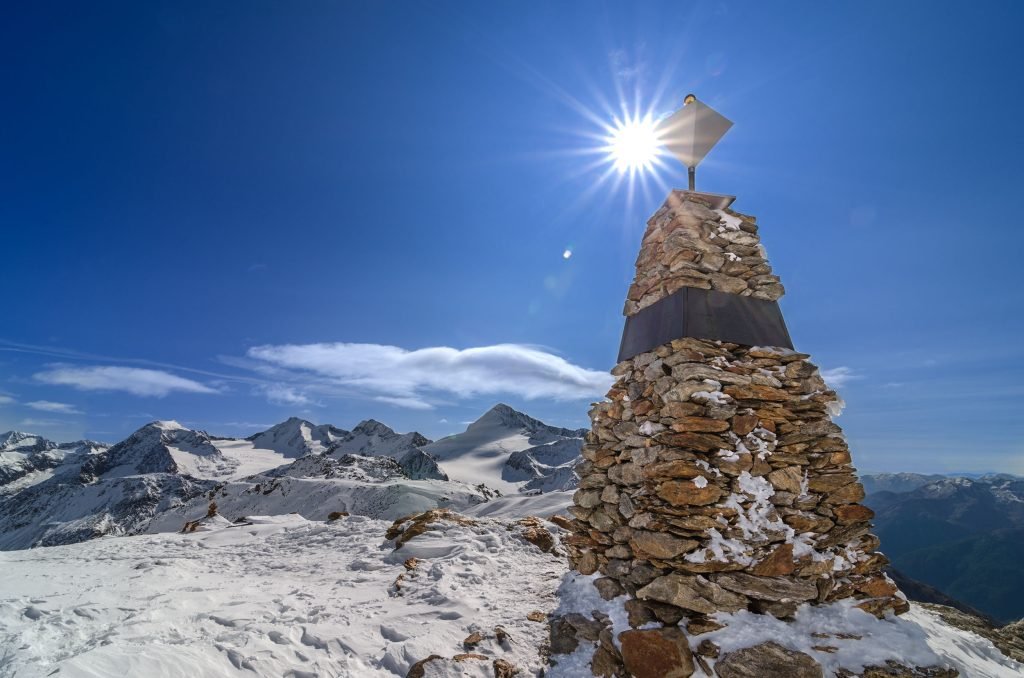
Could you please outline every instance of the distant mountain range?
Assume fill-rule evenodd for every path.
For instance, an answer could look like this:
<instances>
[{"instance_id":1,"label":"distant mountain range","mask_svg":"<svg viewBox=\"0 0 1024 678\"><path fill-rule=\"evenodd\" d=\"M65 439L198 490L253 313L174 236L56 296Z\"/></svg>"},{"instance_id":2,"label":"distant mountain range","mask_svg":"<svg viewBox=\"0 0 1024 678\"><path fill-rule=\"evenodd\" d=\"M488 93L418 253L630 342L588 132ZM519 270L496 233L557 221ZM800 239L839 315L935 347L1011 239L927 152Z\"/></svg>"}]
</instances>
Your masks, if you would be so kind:
<instances>
[{"instance_id":1,"label":"distant mountain range","mask_svg":"<svg viewBox=\"0 0 1024 678\"><path fill-rule=\"evenodd\" d=\"M574 489L578 479L572 469L579 457L585 431L552 427L500 403L461 433L434 443L417 432L400 434L376 420L364 420L350 431L328 424L319 425L294 417L246 439L216 437L169 421L153 421L114 446L88 441L60 444L30 433L12 432L0 434L0 550L73 543L100 536L180 529L185 522L205 515L211 501L216 501L221 514L233 520L247 515L293 513L320 520L336 511L390 518L439 506L467 508L503 494L534 493Z\"/></svg>"},{"instance_id":2,"label":"distant mountain range","mask_svg":"<svg viewBox=\"0 0 1024 678\"><path fill-rule=\"evenodd\" d=\"M0 550L78 542L99 536L175 530L205 515L212 500L226 519L297 512L307 518L321 520L334 511L391 518L440 506L481 513L513 506L551 512L563 509L578 481L575 470L587 430L554 427L499 403L460 433L433 442L417 432L398 433L377 420L365 420L350 430L293 418L245 439L216 437L169 421L152 421L115 446L86 440L61 444L30 433L0 433ZM911 597L950 604L1005 622L1024 615L1024 478L1002 474L967 477L902 473L862 475L883 549Z\"/></svg>"},{"instance_id":3,"label":"distant mountain range","mask_svg":"<svg viewBox=\"0 0 1024 678\"><path fill-rule=\"evenodd\" d=\"M909 474L882 474L862 478L869 493L864 502L876 511L875 532L881 538L882 549L891 560L894 568L904 575L932 587L1002 622L1024 617L1024 493L1024 478L1005 474L991 474L973 478Z\"/></svg>"}]
</instances>

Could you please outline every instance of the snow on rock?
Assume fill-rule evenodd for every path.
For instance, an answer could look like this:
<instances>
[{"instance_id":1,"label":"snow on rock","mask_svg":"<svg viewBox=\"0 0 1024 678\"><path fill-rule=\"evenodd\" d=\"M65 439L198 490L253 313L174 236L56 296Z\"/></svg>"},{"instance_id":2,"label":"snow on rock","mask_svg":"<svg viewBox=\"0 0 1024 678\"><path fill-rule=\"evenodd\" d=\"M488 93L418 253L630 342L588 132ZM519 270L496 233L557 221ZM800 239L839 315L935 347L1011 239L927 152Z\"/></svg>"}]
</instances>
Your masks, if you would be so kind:
<instances>
[{"instance_id":1,"label":"snow on rock","mask_svg":"<svg viewBox=\"0 0 1024 678\"><path fill-rule=\"evenodd\" d=\"M936 614L912 604L911 611L901 616L888 615L882 620L854 606L856 601L844 600L825 605L801 604L792 620L784 621L767 614L757 614L744 610L734 613L716 613L710 616L725 628L688 637L694 653L702 643L711 642L719 649L718 661L731 652L769 642L808 655L824 668L826 676L832 676L841 667L858 673L868 666L884 666L889 659L910 666L949 666L958 670L963 678L1009 678L1022 675L1024 665L1004 656L989 640L946 624ZM626 595L605 601L594 584L601 576L567 572L558 590L560 602L554 618L608 618L616 642L619 633L630 628L624 606ZM587 675L598 643L577 641L576 649L554 657L556 664L546 675L550 678L574 678ZM713 669L717 659L705 656L704 660ZM694 676L707 675L699 667ZM642 627L661 628L657 622Z\"/></svg>"},{"instance_id":2,"label":"snow on rock","mask_svg":"<svg viewBox=\"0 0 1024 678\"><path fill-rule=\"evenodd\" d=\"M278 676L404 677L415 663L437 654L444 659L426 663L431 675L493 675L493 661L502 660L521 670L520 676L538 676L543 668L538 649L547 637L547 625L526 619L529 613L555 608L555 590L565 569L564 560L539 550L504 523L479 519L470 524L440 522L398 549L383 536L391 523L355 515L328 523L310 522L298 516L277 516L190 534L164 534L98 540L76 545L0 554L0 643L5 649L3 670L18 677L126 675L193 678L197 676ZM455 663L449 658L468 651L462 642L476 631L482 639L470 650L486 658Z\"/></svg>"}]
</instances>

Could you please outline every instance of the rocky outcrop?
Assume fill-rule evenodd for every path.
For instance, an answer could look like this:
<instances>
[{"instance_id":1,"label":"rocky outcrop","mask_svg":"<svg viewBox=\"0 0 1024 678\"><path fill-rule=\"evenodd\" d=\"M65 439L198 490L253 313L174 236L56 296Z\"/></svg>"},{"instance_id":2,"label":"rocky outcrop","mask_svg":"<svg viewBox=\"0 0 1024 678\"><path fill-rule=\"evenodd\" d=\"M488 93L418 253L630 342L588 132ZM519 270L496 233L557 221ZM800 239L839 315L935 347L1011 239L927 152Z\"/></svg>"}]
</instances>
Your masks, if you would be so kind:
<instances>
[{"instance_id":1,"label":"rocky outcrop","mask_svg":"<svg viewBox=\"0 0 1024 678\"><path fill-rule=\"evenodd\" d=\"M989 640L1006 656L1024 664L1024 619L1001 626L982 616L944 605L921 603L922 607L936 614L946 623L951 626L974 633Z\"/></svg>"}]
</instances>

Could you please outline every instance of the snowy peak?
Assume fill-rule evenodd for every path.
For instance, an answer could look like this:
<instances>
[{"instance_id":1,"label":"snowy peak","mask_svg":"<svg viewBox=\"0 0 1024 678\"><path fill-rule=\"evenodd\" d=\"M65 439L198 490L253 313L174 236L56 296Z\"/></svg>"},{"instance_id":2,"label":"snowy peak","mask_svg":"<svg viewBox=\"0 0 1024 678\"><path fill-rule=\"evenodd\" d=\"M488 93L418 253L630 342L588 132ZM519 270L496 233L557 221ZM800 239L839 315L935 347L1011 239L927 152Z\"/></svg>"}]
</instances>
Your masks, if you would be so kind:
<instances>
[{"instance_id":1,"label":"snowy peak","mask_svg":"<svg viewBox=\"0 0 1024 678\"><path fill-rule=\"evenodd\" d=\"M417 432L400 434L378 421L370 419L361 422L349 433L332 445L328 452L331 456L338 457L345 454L356 454L368 456L386 456L400 459L414 449L430 444L430 440Z\"/></svg>"},{"instance_id":2,"label":"snowy peak","mask_svg":"<svg viewBox=\"0 0 1024 678\"><path fill-rule=\"evenodd\" d=\"M497 432L505 431L526 433L532 437L542 436L549 437L581 437L586 434L586 429L567 429L548 425L503 403L498 403L467 428L467 432L473 432L477 433L486 431Z\"/></svg>"},{"instance_id":3,"label":"snowy peak","mask_svg":"<svg viewBox=\"0 0 1024 678\"><path fill-rule=\"evenodd\" d=\"M462 433L450 436L425 447L424 451L440 461L440 469L451 478L476 485L481 483L505 493L570 489L579 481L573 469L579 458L586 429L567 429L548 425L505 404L497 404L485 413Z\"/></svg>"},{"instance_id":4,"label":"snowy peak","mask_svg":"<svg viewBox=\"0 0 1024 678\"><path fill-rule=\"evenodd\" d=\"M309 454L322 453L335 442L346 436L348 432L328 424L318 426L306 420L296 417L292 417L266 431L246 438L257 448L271 450L290 458L298 458Z\"/></svg>"},{"instance_id":5,"label":"snowy peak","mask_svg":"<svg viewBox=\"0 0 1024 678\"><path fill-rule=\"evenodd\" d=\"M82 480L89 482L103 475L123 476L150 473L165 473L189 475L197 478L217 474L224 461L220 451L214 446L205 432L190 430L173 421L154 421L139 429L126 439L106 451L87 460L82 466Z\"/></svg>"},{"instance_id":6,"label":"snowy peak","mask_svg":"<svg viewBox=\"0 0 1024 678\"><path fill-rule=\"evenodd\" d=\"M0 452L17 452L28 453L58 448L58 445L52 441L34 434L15 431L10 431L0 434Z\"/></svg>"}]
</instances>

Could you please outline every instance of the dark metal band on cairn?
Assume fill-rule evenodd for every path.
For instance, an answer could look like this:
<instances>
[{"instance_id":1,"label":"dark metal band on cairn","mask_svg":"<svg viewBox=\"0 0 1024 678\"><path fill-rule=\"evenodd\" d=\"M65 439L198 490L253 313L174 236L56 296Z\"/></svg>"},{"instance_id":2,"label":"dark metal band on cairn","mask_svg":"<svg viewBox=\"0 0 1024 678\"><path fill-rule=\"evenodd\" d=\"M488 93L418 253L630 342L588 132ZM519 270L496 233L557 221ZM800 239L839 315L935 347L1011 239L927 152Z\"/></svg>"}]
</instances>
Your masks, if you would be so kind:
<instances>
[{"instance_id":1,"label":"dark metal band on cairn","mask_svg":"<svg viewBox=\"0 0 1024 678\"><path fill-rule=\"evenodd\" d=\"M779 306L777 302L742 296L720 291L685 287L626 318L618 359L621 362L675 340L687 337L733 343L749 346L766 346L793 349L792 342Z\"/></svg>"}]
</instances>

